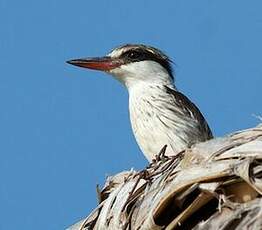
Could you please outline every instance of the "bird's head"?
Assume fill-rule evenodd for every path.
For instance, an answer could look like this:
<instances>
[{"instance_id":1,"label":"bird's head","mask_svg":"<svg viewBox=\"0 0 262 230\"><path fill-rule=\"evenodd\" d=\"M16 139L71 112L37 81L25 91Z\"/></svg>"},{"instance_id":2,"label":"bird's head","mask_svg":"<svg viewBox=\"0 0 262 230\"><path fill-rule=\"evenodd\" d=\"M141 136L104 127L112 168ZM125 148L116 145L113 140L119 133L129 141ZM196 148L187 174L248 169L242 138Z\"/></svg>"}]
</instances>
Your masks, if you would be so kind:
<instances>
[{"instance_id":1,"label":"bird's head","mask_svg":"<svg viewBox=\"0 0 262 230\"><path fill-rule=\"evenodd\" d=\"M145 83L157 83L170 84L173 80L173 75L172 71L171 62L169 58L161 51L153 47L139 44L128 44L116 48L107 55L103 57L93 58L86 58L76 59L68 61L68 63L74 65L85 68L103 71L108 73L112 75L121 82L128 88L132 87L132 86L142 82Z\"/></svg>"}]
</instances>

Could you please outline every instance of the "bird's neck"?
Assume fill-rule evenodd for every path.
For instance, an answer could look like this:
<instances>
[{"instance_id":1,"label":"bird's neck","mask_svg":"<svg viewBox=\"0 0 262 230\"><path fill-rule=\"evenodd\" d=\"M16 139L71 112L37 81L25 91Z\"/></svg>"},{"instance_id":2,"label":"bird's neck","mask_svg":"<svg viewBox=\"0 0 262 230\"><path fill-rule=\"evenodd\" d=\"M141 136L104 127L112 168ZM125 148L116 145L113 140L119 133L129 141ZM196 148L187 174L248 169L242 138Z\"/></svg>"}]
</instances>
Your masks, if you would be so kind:
<instances>
[{"instance_id":1,"label":"bird's neck","mask_svg":"<svg viewBox=\"0 0 262 230\"><path fill-rule=\"evenodd\" d=\"M153 82L149 84L148 82L140 82L136 84L135 84L128 88L129 96L129 100L136 99L134 100L145 99L145 98L153 100L155 97L156 99L167 94L166 90L166 86L175 90L177 90L176 89L175 85L171 82L170 81L168 82Z\"/></svg>"},{"instance_id":2,"label":"bird's neck","mask_svg":"<svg viewBox=\"0 0 262 230\"><path fill-rule=\"evenodd\" d=\"M156 62L148 61L143 61L141 62L136 62L125 65L123 65L119 68L117 68L113 69L110 73L118 80L128 89L129 93L135 89L136 89L143 87L147 87L145 88L166 85L172 85L173 80L173 76L171 76L167 70L157 63Z\"/></svg>"},{"instance_id":3,"label":"bird's neck","mask_svg":"<svg viewBox=\"0 0 262 230\"><path fill-rule=\"evenodd\" d=\"M154 114L162 113L161 109L159 109L164 107L162 106L170 101L170 96L167 92L166 90L166 86L175 90L176 90L174 85L170 83L170 84L166 85L153 83L149 84L145 84L141 83L136 85L131 88L129 88L129 109L131 121L132 124L132 119L136 119L136 117L144 117L145 114L153 111Z\"/></svg>"}]
</instances>

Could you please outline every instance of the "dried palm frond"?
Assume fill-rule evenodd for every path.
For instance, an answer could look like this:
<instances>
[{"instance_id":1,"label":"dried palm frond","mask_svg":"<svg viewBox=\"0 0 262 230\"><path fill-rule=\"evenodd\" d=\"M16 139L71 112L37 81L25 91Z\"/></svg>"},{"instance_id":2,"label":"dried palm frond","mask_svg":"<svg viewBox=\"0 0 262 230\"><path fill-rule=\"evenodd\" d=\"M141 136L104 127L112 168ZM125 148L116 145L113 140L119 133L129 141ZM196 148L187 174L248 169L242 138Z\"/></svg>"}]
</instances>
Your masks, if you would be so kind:
<instances>
[{"instance_id":1,"label":"dried palm frond","mask_svg":"<svg viewBox=\"0 0 262 230\"><path fill-rule=\"evenodd\" d=\"M163 229L169 230L174 229L262 229L262 125L254 128L238 132L222 138L217 138L203 143L199 143L171 158L164 156L164 149L154 162L141 172L127 171L108 178L103 189L98 192L100 204L88 217L68 229L73 230L102 229L150 229L154 230Z\"/></svg>"}]
</instances>

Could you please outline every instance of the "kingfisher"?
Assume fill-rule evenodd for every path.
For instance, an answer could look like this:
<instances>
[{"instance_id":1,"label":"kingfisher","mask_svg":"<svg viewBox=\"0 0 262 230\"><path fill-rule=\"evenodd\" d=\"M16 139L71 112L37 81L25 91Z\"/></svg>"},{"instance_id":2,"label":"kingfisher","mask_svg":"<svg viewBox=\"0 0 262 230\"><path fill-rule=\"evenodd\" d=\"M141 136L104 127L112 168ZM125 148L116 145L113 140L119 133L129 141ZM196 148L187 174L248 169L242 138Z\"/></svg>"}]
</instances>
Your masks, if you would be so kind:
<instances>
[{"instance_id":1,"label":"kingfisher","mask_svg":"<svg viewBox=\"0 0 262 230\"><path fill-rule=\"evenodd\" d=\"M126 44L113 49L110 53L102 57L86 58L74 59L66 62L76 66L105 72L111 75L125 86L128 91L129 99L129 113L132 129L137 142L141 150L147 159L151 162L163 147L167 146L165 153L166 156L174 156L186 148L198 142L202 142L211 139L213 136L207 122L196 105L177 89L174 82L175 75L172 69L172 62L170 58L160 50L151 46L140 44Z\"/></svg>"}]
</instances>

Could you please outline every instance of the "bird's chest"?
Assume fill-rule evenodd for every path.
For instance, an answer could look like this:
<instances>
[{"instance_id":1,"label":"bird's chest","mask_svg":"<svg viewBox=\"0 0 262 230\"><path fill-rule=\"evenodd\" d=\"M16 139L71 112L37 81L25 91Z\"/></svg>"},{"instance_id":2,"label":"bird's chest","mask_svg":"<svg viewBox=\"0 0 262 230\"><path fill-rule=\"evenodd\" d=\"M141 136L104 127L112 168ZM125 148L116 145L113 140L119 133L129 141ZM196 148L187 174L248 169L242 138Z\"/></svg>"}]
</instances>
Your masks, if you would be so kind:
<instances>
[{"instance_id":1,"label":"bird's chest","mask_svg":"<svg viewBox=\"0 0 262 230\"><path fill-rule=\"evenodd\" d=\"M137 139L143 139L141 140L152 138L156 135L157 132L152 132L154 128L154 130L158 129L158 123L156 119L156 112L154 107L153 107L151 102L145 99L140 99L142 100L132 101L129 108L130 114L130 118L133 131Z\"/></svg>"},{"instance_id":2,"label":"bird's chest","mask_svg":"<svg viewBox=\"0 0 262 230\"><path fill-rule=\"evenodd\" d=\"M161 105L154 101L154 97L141 97L139 98L132 98L129 102L129 106L131 125L136 139L141 149L144 153L148 159L152 159L153 156L157 154L164 145L169 145L171 141L169 133L171 130L167 128L166 124L163 123L162 118L161 109Z\"/></svg>"}]
</instances>

